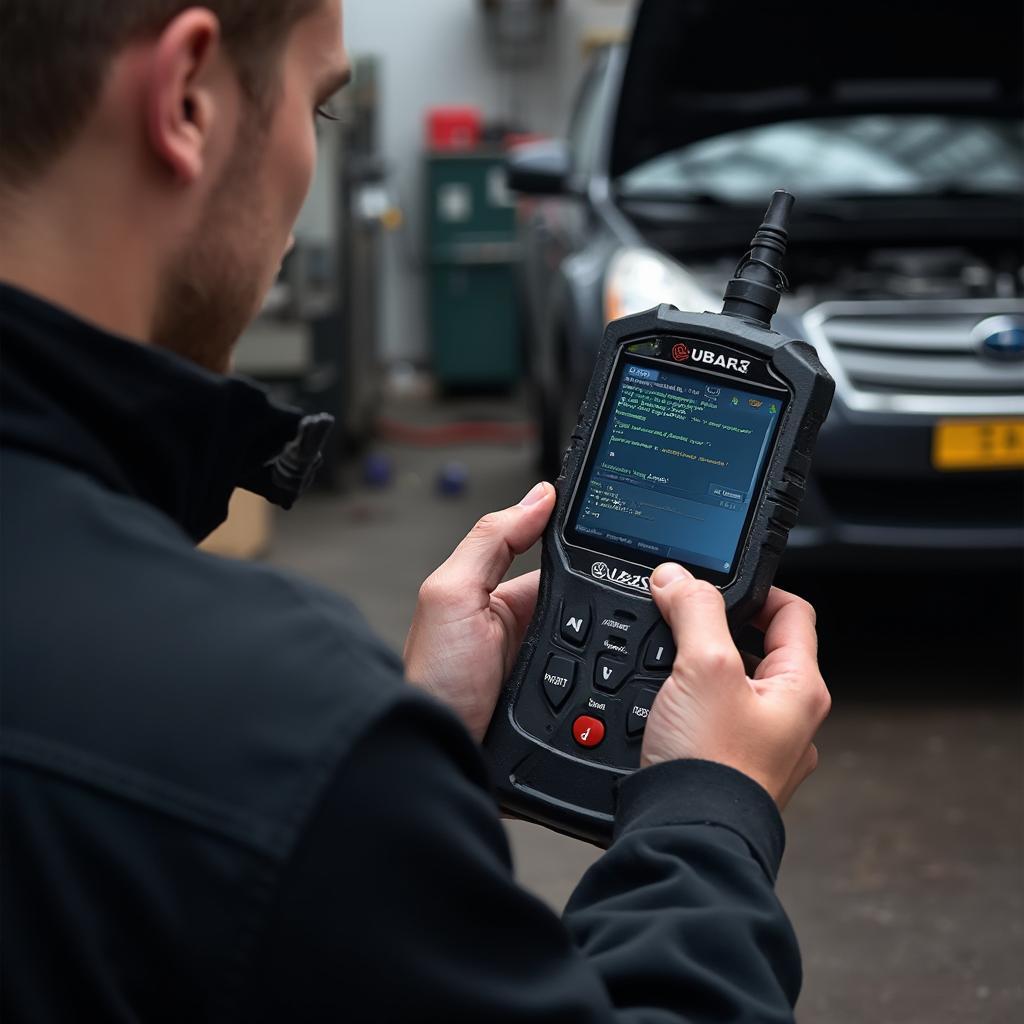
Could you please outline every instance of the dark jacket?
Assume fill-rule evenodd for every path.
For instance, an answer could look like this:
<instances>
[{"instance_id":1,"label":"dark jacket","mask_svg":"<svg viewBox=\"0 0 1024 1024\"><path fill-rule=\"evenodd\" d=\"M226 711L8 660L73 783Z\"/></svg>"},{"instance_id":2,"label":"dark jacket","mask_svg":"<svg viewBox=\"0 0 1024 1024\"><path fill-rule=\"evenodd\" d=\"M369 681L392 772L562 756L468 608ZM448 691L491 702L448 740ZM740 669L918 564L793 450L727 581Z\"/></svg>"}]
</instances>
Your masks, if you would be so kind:
<instances>
[{"instance_id":1,"label":"dark jacket","mask_svg":"<svg viewBox=\"0 0 1024 1024\"><path fill-rule=\"evenodd\" d=\"M222 518L234 483L258 479L298 428L298 415L272 406L253 386L205 373L167 353L117 339L19 291L0 286L2 349L2 563L2 1006L4 1021L196 1021L549 1022L789 1021L801 978L796 940L772 889L784 842L781 822L769 795L736 771L703 762L679 762L640 772L621 787L616 842L583 878L561 920L513 881L509 853L476 745L451 714L403 683L401 666L344 599L267 566L226 561L194 549L193 542Z\"/></svg>"}]
</instances>

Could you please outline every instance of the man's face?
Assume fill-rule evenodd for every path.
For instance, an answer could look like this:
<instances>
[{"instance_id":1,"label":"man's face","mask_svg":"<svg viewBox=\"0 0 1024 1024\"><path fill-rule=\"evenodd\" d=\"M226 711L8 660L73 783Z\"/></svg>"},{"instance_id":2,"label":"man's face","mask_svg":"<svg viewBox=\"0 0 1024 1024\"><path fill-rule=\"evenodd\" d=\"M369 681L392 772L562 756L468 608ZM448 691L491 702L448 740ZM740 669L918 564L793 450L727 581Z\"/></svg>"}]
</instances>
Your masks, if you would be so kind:
<instances>
[{"instance_id":1,"label":"man's face","mask_svg":"<svg viewBox=\"0 0 1024 1024\"><path fill-rule=\"evenodd\" d=\"M320 8L295 24L280 60L279 83L260 110L249 101L244 101L235 148L205 204L203 216L183 249L175 256L166 278L154 328L154 342L217 372L228 372L235 342L248 323L255 317L289 247L292 229L312 180L316 156L315 110L345 83L349 71L342 39L340 0L324 0Z\"/></svg>"}]
</instances>

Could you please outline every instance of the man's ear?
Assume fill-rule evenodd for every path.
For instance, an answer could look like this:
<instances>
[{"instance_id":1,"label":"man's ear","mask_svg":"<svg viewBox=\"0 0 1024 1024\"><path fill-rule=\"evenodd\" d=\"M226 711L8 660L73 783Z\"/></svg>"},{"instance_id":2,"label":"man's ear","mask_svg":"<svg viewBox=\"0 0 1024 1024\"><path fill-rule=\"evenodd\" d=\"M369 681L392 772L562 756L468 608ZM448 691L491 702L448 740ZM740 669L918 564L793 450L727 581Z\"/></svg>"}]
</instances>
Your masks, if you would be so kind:
<instances>
[{"instance_id":1,"label":"man's ear","mask_svg":"<svg viewBox=\"0 0 1024 1024\"><path fill-rule=\"evenodd\" d=\"M207 156L209 136L217 113L217 101L211 71L220 50L220 27L216 16L208 9L190 8L170 21L159 37L146 73L146 117L148 138L154 153L180 183L191 183L201 176Z\"/></svg>"}]
</instances>

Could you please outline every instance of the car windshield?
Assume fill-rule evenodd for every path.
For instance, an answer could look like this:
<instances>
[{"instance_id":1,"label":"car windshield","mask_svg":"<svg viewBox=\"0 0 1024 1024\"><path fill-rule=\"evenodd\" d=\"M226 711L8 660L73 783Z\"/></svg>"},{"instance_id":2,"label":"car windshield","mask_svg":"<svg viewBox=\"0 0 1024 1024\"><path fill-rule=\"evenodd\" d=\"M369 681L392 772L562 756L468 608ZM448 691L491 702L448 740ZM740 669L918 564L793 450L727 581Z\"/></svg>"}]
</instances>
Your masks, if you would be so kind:
<instances>
[{"instance_id":1,"label":"car windshield","mask_svg":"<svg viewBox=\"0 0 1024 1024\"><path fill-rule=\"evenodd\" d=\"M833 197L902 195L1019 194L1024 190L1024 122L1007 119L921 115L874 115L784 122L728 132L661 155L624 174L618 181L620 194L627 197L701 198L729 202L759 201L774 188L785 187L801 197Z\"/></svg>"}]
</instances>

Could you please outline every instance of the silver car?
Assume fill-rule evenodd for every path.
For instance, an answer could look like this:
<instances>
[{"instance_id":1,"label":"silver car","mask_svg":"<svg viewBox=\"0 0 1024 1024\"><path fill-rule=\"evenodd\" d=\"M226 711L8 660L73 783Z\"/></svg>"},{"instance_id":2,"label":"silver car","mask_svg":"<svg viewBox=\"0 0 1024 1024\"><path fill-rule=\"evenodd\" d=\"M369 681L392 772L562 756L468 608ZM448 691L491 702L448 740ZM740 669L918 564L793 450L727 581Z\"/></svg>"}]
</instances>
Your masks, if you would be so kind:
<instances>
[{"instance_id":1,"label":"silver car","mask_svg":"<svg viewBox=\"0 0 1024 1024\"><path fill-rule=\"evenodd\" d=\"M768 5L642 0L631 42L599 51L586 77L567 140L525 146L510 157L510 184L523 195L529 344L545 470L555 472L607 320L667 301L687 310L720 309L722 291L773 189L783 187L797 195L787 264L791 288L776 320L777 329L811 341L838 384L833 411L820 437L813 480L787 558L791 565L805 554L842 561L1018 563L1024 544L1024 108L1018 51L1024 7L995 0L931 3L926 26L915 3L869 0L845 8L802 0Z\"/></svg>"}]
</instances>

